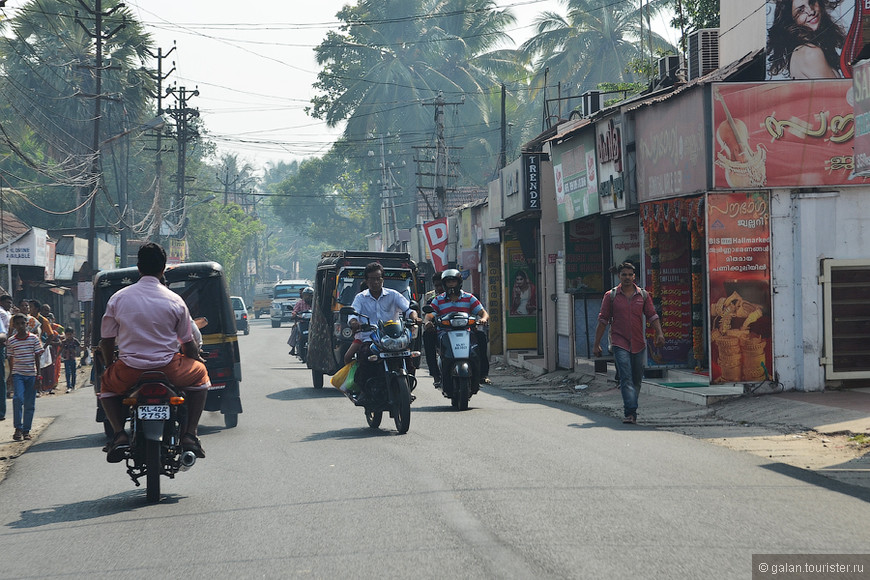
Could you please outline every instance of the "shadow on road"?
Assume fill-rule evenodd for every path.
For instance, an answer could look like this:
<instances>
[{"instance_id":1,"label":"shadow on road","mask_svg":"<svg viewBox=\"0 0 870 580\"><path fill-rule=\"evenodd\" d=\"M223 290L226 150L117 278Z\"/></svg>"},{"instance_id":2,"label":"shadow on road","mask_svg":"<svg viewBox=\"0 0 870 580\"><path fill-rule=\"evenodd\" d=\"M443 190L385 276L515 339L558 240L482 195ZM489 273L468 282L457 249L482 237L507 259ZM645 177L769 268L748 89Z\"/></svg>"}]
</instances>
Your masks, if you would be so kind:
<instances>
[{"instance_id":1,"label":"shadow on road","mask_svg":"<svg viewBox=\"0 0 870 580\"><path fill-rule=\"evenodd\" d=\"M137 509L149 507L153 505L147 502L145 487L139 489L126 491L101 498L38 509L22 511L19 520L8 523L7 527L14 529L27 529L65 522L79 522L124 513L128 513ZM165 504L175 504L185 497L177 494L163 494L160 503Z\"/></svg>"},{"instance_id":2,"label":"shadow on road","mask_svg":"<svg viewBox=\"0 0 870 580\"><path fill-rule=\"evenodd\" d=\"M862 500L866 502L870 502L870 489L841 482L818 474L812 471L803 469L782 463L772 463L762 466L762 468L783 475L832 491L853 497Z\"/></svg>"},{"instance_id":3,"label":"shadow on road","mask_svg":"<svg viewBox=\"0 0 870 580\"><path fill-rule=\"evenodd\" d=\"M394 430L390 430L383 427L375 429L365 426L359 427L345 428L310 434L303 439L303 442L309 442L333 439L348 440L358 440L378 437L395 436L399 434ZM365 419L361 416L360 419Z\"/></svg>"},{"instance_id":4,"label":"shadow on road","mask_svg":"<svg viewBox=\"0 0 870 580\"><path fill-rule=\"evenodd\" d=\"M312 387L297 387L283 390L268 394L265 398L276 400L282 400L286 401L293 400L318 399L327 398L346 397L340 392L333 388L327 388L315 389Z\"/></svg>"}]
</instances>

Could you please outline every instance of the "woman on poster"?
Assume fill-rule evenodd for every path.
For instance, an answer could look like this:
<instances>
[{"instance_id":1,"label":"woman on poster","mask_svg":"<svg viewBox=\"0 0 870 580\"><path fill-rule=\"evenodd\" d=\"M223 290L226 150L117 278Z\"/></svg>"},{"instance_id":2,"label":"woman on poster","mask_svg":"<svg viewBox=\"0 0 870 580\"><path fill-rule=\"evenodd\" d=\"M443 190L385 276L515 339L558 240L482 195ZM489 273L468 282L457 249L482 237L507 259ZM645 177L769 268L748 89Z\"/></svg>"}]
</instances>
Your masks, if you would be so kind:
<instances>
[{"instance_id":1,"label":"woman on poster","mask_svg":"<svg viewBox=\"0 0 870 580\"><path fill-rule=\"evenodd\" d=\"M768 30L767 55L770 78L781 74L794 79L844 78L840 68L840 53L844 43L845 34L841 28L831 17L831 11L839 5L841 0L775 0L773 22Z\"/></svg>"},{"instance_id":2,"label":"woman on poster","mask_svg":"<svg viewBox=\"0 0 870 580\"><path fill-rule=\"evenodd\" d=\"M515 283L513 287L510 310L510 315L535 315L537 302L535 285L531 282L527 273L525 270L518 270L515 275Z\"/></svg>"}]
</instances>

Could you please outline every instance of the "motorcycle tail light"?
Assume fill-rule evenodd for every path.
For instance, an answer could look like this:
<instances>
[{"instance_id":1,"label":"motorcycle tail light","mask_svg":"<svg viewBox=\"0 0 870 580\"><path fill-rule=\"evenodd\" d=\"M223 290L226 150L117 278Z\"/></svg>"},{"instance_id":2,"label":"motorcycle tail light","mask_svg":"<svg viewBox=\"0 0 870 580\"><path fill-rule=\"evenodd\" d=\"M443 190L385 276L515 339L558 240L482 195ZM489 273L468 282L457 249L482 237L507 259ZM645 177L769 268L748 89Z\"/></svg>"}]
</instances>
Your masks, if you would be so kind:
<instances>
[{"instance_id":1,"label":"motorcycle tail light","mask_svg":"<svg viewBox=\"0 0 870 580\"><path fill-rule=\"evenodd\" d=\"M124 398L122 402L124 404L122 405L130 406L134 406L138 403L136 398L128 397L130 398Z\"/></svg>"},{"instance_id":2,"label":"motorcycle tail light","mask_svg":"<svg viewBox=\"0 0 870 580\"><path fill-rule=\"evenodd\" d=\"M150 383L142 386L140 390L140 396L145 397L157 397L168 394L168 390L165 385L157 383Z\"/></svg>"},{"instance_id":3,"label":"motorcycle tail light","mask_svg":"<svg viewBox=\"0 0 870 580\"><path fill-rule=\"evenodd\" d=\"M170 405L181 405L185 402L185 398L181 396L173 396L175 397L170 397L169 401Z\"/></svg>"}]
</instances>

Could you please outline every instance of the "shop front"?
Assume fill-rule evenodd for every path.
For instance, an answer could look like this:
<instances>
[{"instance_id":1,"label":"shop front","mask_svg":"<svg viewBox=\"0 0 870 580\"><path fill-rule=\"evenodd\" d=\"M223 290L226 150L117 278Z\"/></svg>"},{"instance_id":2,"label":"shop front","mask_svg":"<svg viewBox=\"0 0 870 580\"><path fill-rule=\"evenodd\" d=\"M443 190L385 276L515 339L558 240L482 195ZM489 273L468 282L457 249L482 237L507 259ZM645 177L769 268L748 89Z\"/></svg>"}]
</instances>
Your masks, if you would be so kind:
<instances>
[{"instance_id":1,"label":"shop front","mask_svg":"<svg viewBox=\"0 0 870 580\"><path fill-rule=\"evenodd\" d=\"M651 370L690 369L702 377L708 373L705 256L707 239L705 197L709 181L709 146L705 124L705 85L698 85L655 102L651 101L640 104L631 111L636 147L637 190L643 239L641 261L644 273L642 282L650 292L665 335L665 346L654 348L652 331L648 330L648 355L647 368Z\"/></svg>"}]
</instances>

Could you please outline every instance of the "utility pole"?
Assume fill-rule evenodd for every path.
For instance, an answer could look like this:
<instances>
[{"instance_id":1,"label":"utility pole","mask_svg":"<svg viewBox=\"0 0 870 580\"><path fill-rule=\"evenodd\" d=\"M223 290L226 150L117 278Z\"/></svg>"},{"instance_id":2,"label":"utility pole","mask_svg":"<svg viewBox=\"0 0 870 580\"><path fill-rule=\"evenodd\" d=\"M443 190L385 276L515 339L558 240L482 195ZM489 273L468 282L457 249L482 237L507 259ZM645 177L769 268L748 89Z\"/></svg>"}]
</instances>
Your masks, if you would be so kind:
<instances>
[{"instance_id":1,"label":"utility pole","mask_svg":"<svg viewBox=\"0 0 870 580\"><path fill-rule=\"evenodd\" d=\"M155 198L153 206L154 210L154 222L147 238L159 237L163 217L160 205L161 193L162 163L162 144L163 130L161 129L157 134L155 168ZM164 76L163 71L163 59L168 57L177 47L174 45L165 55L159 47L156 55L149 50L148 53L157 60L157 70L156 75L151 75L157 84L157 90L154 96L157 100L157 113L160 117L165 111L163 107L163 82L176 70L173 61L173 67ZM167 91L167 95L171 93Z\"/></svg>"},{"instance_id":2,"label":"utility pole","mask_svg":"<svg viewBox=\"0 0 870 580\"><path fill-rule=\"evenodd\" d=\"M500 151L498 169L502 169L506 167L507 153L507 132L506 109L506 88L504 83L501 83L501 90L500 124L501 130Z\"/></svg>"},{"instance_id":3,"label":"utility pole","mask_svg":"<svg viewBox=\"0 0 870 580\"><path fill-rule=\"evenodd\" d=\"M380 157L379 167L381 172L379 183L381 187L381 206L380 210L382 239L382 250L387 251L394 251L399 239L393 191L393 187L396 182L390 166L387 162L384 135L379 135ZM374 152L369 150L369 156L374 156Z\"/></svg>"},{"instance_id":4,"label":"utility pole","mask_svg":"<svg viewBox=\"0 0 870 580\"><path fill-rule=\"evenodd\" d=\"M199 136L198 131L190 124L193 118L199 117L199 110L188 107L188 99L199 95L198 89L188 92L184 86L177 89L173 87L166 92L176 97L176 107L167 109L167 113L175 120L176 128L177 158L176 189L176 198L170 206L170 213L177 216L177 226L175 230L177 235L182 233L184 215L185 211L185 187L188 179L185 172L187 145Z\"/></svg>"},{"instance_id":5,"label":"utility pole","mask_svg":"<svg viewBox=\"0 0 870 580\"><path fill-rule=\"evenodd\" d=\"M229 202L229 195L232 186L234 198L236 194L236 185L240 178L240 174L236 174L234 178L231 180L229 175L230 173L230 169L229 165L225 165L225 178L222 180L220 175L216 174L216 178L224 187L224 198L223 205L226 206Z\"/></svg>"},{"instance_id":6,"label":"utility pole","mask_svg":"<svg viewBox=\"0 0 870 580\"><path fill-rule=\"evenodd\" d=\"M464 105L464 96L457 102L446 102L443 97L443 93L440 91L432 103L422 103L423 106L431 105L435 107L436 142L434 146L419 146L413 147L421 153L415 160L418 164L418 190L433 217L439 218L446 216L448 187L449 178L455 177L455 168L460 162L449 159L451 151L461 149L461 147L449 147L444 136L444 105ZM434 188L427 188L419 185L424 177L433 177Z\"/></svg>"},{"instance_id":7,"label":"utility pole","mask_svg":"<svg viewBox=\"0 0 870 580\"><path fill-rule=\"evenodd\" d=\"M78 0L84 9L94 17L95 29L93 33L80 21L78 11L75 11L75 20L88 36L95 40L95 63L93 67L95 83L95 90L93 95L83 95L94 97L93 134L91 155L92 159L90 175L90 183L91 191L84 190L82 196L84 201L89 199L88 228L88 260L92 272L98 271L95 221L96 195L101 183L100 166L100 123L102 115L102 100L106 97L102 93L102 71L106 68L103 64L103 43L126 26L122 23L109 33L103 33L103 18L110 16L124 5L117 5L105 13L102 10L102 0L96 0L93 10L82 0Z\"/></svg>"}]
</instances>

